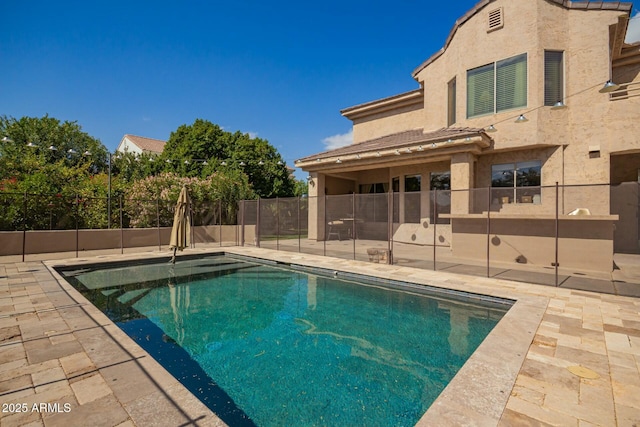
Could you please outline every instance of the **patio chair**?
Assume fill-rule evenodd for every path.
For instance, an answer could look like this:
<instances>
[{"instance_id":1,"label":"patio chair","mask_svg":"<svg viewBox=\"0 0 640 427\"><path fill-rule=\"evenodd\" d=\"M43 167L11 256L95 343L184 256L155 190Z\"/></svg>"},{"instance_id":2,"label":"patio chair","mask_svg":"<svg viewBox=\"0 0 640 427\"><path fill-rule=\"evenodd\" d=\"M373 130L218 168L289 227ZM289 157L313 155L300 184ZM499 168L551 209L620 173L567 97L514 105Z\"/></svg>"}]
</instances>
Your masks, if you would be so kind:
<instances>
[{"instance_id":1,"label":"patio chair","mask_svg":"<svg viewBox=\"0 0 640 427\"><path fill-rule=\"evenodd\" d=\"M334 220L336 221L329 221L328 224L328 231L327 240L330 240L332 235L337 237L340 242L342 239L341 233L344 228L344 222L339 220Z\"/></svg>"}]
</instances>

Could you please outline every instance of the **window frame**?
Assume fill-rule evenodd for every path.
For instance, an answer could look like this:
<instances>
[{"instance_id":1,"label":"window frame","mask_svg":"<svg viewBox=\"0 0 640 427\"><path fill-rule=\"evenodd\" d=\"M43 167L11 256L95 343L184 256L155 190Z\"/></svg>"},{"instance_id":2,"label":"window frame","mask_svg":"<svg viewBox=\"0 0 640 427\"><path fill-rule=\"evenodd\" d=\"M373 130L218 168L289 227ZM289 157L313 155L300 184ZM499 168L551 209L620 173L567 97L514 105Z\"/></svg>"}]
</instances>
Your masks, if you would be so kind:
<instances>
[{"instance_id":1,"label":"window frame","mask_svg":"<svg viewBox=\"0 0 640 427\"><path fill-rule=\"evenodd\" d=\"M565 93L565 58L564 51L560 50L553 50L544 50L543 73L543 84L544 90L543 97L545 106L553 106L560 101L564 101ZM550 64L551 58L547 58L549 53L549 57L554 54L559 54L558 70L554 70L558 73L558 82L547 83L550 76L548 76L548 68L550 68ZM552 99L553 94L549 94L550 90L549 86L554 86L553 89L559 94L554 97L558 99Z\"/></svg>"},{"instance_id":2,"label":"window frame","mask_svg":"<svg viewBox=\"0 0 640 427\"><path fill-rule=\"evenodd\" d=\"M457 105L457 81L456 76L447 83L447 127L449 127L456 123L457 119L456 111Z\"/></svg>"},{"instance_id":3,"label":"window frame","mask_svg":"<svg viewBox=\"0 0 640 427\"><path fill-rule=\"evenodd\" d=\"M542 170L543 162L538 159L533 160L528 160L506 163L497 163L491 165L491 180L492 204L521 203L534 203L535 195L541 198ZM538 168L537 183L526 185L521 185L523 175L520 171L533 169L531 168ZM508 172L509 176L505 181L511 181L510 185L493 185L496 181L494 178L495 174L502 172L503 175Z\"/></svg>"},{"instance_id":4,"label":"window frame","mask_svg":"<svg viewBox=\"0 0 640 427\"><path fill-rule=\"evenodd\" d=\"M528 107L529 77L529 62L528 53L519 54L467 70L467 95L466 118L469 119ZM512 65L517 69L520 62L519 58L524 58L524 82L519 82L523 87L522 92L519 92L514 89L511 95L513 99L522 98L523 101L503 108L499 107L499 102L502 98L503 94L498 92L503 91L510 86L508 81L499 77L499 72ZM490 95L493 99L480 99L481 94L475 94L476 82L472 82L472 78L476 77L480 85L478 91L490 89ZM492 81L490 88L486 83L486 79L482 81L484 75L491 73ZM516 73L513 79L514 88L518 83L518 74ZM491 111L489 111L489 104L491 104ZM473 110L469 108L473 105ZM503 97L507 98L506 93ZM481 86L484 83L486 87ZM472 87L474 91L471 94ZM487 95L484 92L482 96ZM483 109L483 104L486 104Z\"/></svg>"}]
</instances>

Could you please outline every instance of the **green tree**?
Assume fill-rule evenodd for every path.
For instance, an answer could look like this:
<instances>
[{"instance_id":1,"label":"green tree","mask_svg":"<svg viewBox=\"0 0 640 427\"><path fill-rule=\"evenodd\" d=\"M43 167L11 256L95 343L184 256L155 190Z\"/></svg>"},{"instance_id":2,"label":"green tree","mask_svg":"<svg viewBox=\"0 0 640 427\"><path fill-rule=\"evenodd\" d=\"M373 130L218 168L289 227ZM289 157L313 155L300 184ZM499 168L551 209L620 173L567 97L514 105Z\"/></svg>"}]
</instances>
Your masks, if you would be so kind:
<instances>
[{"instance_id":1,"label":"green tree","mask_svg":"<svg viewBox=\"0 0 640 427\"><path fill-rule=\"evenodd\" d=\"M159 159L165 171L177 173L182 176L192 177L199 176L203 178L217 172L226 174L235 171L246 174L253 189L259 197L286 197L294 195L294 183L280 154L268 141L260 138L254 138L240 132L231 133L206 120L198 119L191 125L183 125L171 134Z\"/></svg>"},{"instance_id":2,"label":"green tree","mask_svg":"<svg viewBox=\"0 0 640 427\"><path fill-rule=\"evenodd\" d=\"M47 115L41 118L25 117L17 119L3 115L0 119L0 180L13 179L22 180L48 165L56 164L61 167L80 168L84 167L94 173L105 170L107 149L96 139L85 133L77 122L62 122Z\"/></svg>"},{"instance_id":3,"label":"green tree","mask_svg":"<svg viewBox=\"0 0 640 427\"><path fill-rule=\"evenodd\" d=\"M294 194L297 198L304 195L308 195L308 182L304 180L296 180L294 184Z\"/></svg>"},{"instance_id":4,"label":"green tree","mask_svg":"<svg viewBox=\"0 0 640 427\"><path fill-rule=\"evenodd\" d=\"M194 217L194 225L206 225L216 222L221 218L223 223L235 223L235 217L239 200L255 198L255 196L244 174L235 171L230 173L214 173L205 179L181 177L174 173L166 172L134 182L125 199L125 211L131 226L136 227L154 227L159 221L161 226L171 226L174 207L182 186L186 185L189 189Z\"/></svg>"},{"instance_id":5,"label":"green tree","mask_svg":"<svg viewBox=\"0 0 640 427\"><path fill-rule=\"evenodd\" d=\"M84 132L76 122L62 122L46 115L42 118L24 117L18 119L0 115L0 192L4 193L4 200L13 200L14 205L0 212L0 226L4 229L19 229L23 227L30 229L71 228L76 226L76 215L80 227L98 225L97 219L102 215L106 223L106 214L95 208L93 212L81 209L75 198L83 199L83 205L87 205L88 199L95 195L102 194L101 186L93 182L95 176L103 174L106 169L106 148L96 139ZM84 218L78 212L87 213Z\"/></svg>"}]
</instances>

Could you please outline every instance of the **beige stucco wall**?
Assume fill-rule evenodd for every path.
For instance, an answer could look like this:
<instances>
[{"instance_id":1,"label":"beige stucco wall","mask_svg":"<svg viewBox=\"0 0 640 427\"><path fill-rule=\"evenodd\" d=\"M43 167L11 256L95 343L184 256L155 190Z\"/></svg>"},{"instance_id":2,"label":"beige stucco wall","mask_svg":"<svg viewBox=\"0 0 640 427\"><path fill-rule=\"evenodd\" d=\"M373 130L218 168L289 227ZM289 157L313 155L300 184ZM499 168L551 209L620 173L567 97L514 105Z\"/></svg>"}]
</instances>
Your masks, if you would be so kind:
<instances>
[{"instance_id":1,"label":"beige stucco wall","mask_svg":"<svg viewBox=\"0 0 640 427\"><path fill-rule=\"evenodd\" d=\"M83 251L124 248L163 246L168 249L171 227L165 227L158 229L132 229L90 230L86 229L78 230L77 235L75 230L58 230L28 231L24 233L20 231L12 232L0 232L0 239L3 243L0 247L0 256L22 254L24 237L25 254L64 252ZM222 242L237 242L239 238L238 226L202 226L192 227L194 243L219 242L222 236ZM246 226L245 231L245 241L252 242L255 236L255 226Z\"/></svg>"},{"instance_id":2,"label":"beige stucco wall","mask_svg":"<svg viewBox=\"0 0 640 427\"><path fill-rule=\"evenodd\" d=\"M493 219L491 223L489 253L490 261L518 265L517 257L525 264L534 267L551 267L555 260L555 220L526 221L506 219ZM558 262L562 269L574 269L578 271L609 272L613 270L613 222L588 220L564 219L559 222ZM487 236L487 219L458 219L452 223L452 252L455 257L480 261L486 260Z\"/></svg>"},{"instance_id":3,"label":"beige stucco wall","mask_svg":"<svg viewBox=\"0 0 640 427\"><path fill-rule=\"evenodd\" d=\"M423 114L422 105L416 105L412 106L408 106L396 109L397 110L383 112L362 118L353 120L353 142L358 143L391 134L413 129L420 128L423 126Z\"/></svg>"},{"instance_id":4,"label":"beige stucco wall","mask_svg":"<svg viewBox=\"0 0 640 427\"><path fill-rule=\"evenodd\" d=\"M543 169L543 180L548 184L556 182L567 184L607 183L609 176L609 151L640 149L637 114L640 109L640 97L612 102L607 94L602 94L597 91L609 77L609 25L616 23L619 11L569 10L545 1L526 1L500 0L490 4L460 27L444 53L416 76L425 87L425 102L424 117L425 129L436 129L446 126L447 114L447 83L455 76L457 81L457 126L486 127L494 123L499 132L490 134L495 141L491 151L545 144L566 145L564 152L556 151ZM528 105L523 108L466 120L466 72L470 69L517 55L527 52L528 70ZM554 111L544 106L544 50L561 50L565 52L565 94L567 109ZM487 12L499 7L504 8L504 29L486 33ZM629 80L638 78L636 65L635 71L628 69L619 75ZM600 145L600 157L589 157L589 147ZM513 119L520 114L526 114L529 122L517 124ZM479 170L478 186L487 186L483 173Z\"/></svg>"}]
</instances>

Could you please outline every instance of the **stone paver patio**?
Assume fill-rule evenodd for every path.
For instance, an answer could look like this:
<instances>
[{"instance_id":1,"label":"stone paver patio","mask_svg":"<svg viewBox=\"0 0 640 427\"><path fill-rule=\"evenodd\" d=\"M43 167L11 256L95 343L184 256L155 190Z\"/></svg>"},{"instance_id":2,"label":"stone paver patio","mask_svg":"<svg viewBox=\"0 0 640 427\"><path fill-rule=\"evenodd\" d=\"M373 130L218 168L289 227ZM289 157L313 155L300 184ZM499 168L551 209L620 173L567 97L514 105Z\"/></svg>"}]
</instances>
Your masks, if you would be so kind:
<instances>
[{"instance_id":1,"label":"stone paver patio","mask_svg":"<svg viewBox=\"0 0 640 427\"><path fill-rule=\"evenodd\" d=\"M494 425L629 426L640 425L640 299L494 279L423 270L407 267L251 248L221 248L227 252L417 283L515 299L516 303L417 425ZM169 255L165 253L144 253L56 261L0 262L0 425L5 426L70 426L225 425L217 417L101 313L49 268L54 265ZM188 252L205 253L222 250L205 248Z\"/></svg>"}]
</instances>

